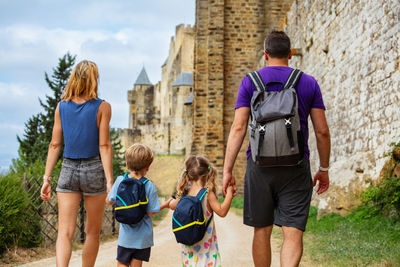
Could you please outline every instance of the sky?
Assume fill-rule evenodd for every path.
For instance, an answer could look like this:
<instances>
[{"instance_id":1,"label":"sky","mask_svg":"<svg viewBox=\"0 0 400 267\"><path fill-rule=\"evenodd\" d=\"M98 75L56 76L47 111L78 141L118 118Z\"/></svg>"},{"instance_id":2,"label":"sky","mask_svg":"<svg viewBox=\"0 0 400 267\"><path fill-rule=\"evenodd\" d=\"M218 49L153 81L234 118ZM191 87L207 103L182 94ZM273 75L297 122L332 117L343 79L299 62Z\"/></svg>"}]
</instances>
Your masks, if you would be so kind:
<instances>
[{"instance_id":1,"label":"sky","mask_svg":"<svg viewBox=\"0 0 400 267\"><path fill-rule=\"evenodd\" d=\"M45 71L51 76L53 68L57 66L58 59L68 52L77 56L76 62L86 59L93 61L98 65L100 78L99 97L108 101L112 107L111 127L122 128L128 127L128 113L127 90L131 89L142 67L144 66L151 82L156 83L161 77L161 66L167 57L171 38L175 33L175 26L182 23L193 25L195 20L195 0L149 0L145 1L133 0L88 0L84 1L66 0L0 0L0 172L7 171L12 159L17 157L18 145L16 136L22 136L24 131L24 123L33 115L42 111L38 99L44 99L46 94L53 94L44 80Z\"/></svg>"}]
</instances>

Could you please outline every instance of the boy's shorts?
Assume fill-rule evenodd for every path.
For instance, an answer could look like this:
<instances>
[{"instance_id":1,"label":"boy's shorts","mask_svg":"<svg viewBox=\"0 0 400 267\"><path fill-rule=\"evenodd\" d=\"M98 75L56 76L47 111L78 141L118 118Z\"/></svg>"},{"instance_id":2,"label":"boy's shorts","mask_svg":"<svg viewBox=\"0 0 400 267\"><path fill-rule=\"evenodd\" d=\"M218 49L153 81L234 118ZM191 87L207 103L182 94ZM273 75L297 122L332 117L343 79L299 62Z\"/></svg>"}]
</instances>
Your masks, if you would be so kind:
<instances>
[{"instance_id":1,"label":"boy's shorts","mask_svg":"<svg viewBox=\"0 0 400 267\"><path fill-rule=\"evenodd\" d=\"M57 185L56 192L72 192L81 193L86 196L103 194L106 193L106 179L100 156L95 156L95 157L84 159L74 159L64 158L63 161L61 170Z\"/></svg>"},{"instance_id":2,"label":"boy's shorts","mask_svg":"<svg viewBox=\"0 0 400 267\"><path fill-rule=\"evenodd\" d=\"M266 227L274 224L280 226L294 227L303 231L305 231L313 188L311 175L309 161L305 159L298 165L294 166L274 167L261 167L256 165L250 157L247 161L247 166L245 178L244 199L244 224L255 227Z\"/></svg>"},{"instance_id":3,"label":"boy's shorts","mask_svg":"<svg viewBox=\"0 0 400 267\"><path fill-rule=\"evenodd\" d=\"M128 264L134 259L148 262L150 257L151 248L140 249L126 248L118 245L117 253L117 257L116 259L121 262Z\"/></svg>"}]
</instances>

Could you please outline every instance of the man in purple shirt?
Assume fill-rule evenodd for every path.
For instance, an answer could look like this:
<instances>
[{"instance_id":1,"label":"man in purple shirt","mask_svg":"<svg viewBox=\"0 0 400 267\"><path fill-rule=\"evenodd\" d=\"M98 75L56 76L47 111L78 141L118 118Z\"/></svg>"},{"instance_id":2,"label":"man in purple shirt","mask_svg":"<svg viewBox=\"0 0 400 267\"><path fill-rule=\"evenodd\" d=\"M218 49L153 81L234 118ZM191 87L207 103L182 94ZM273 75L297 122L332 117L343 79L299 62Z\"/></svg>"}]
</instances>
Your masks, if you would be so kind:
<instances>
[{"instance_id":1,"label":"man in purple shirt","mask_svg":"<svg viewBox=\"0 0 400 267\"><path fill-rule=\"evenodd\" d=\"M301 258L303 249L302 240L306 225L313 187L318 182L317 194L321 194L329 188L329 174L330 136L325 114L325 108L318 82L311 76L303 73L296 87L301 128L304 138L304 158L301 163L295 166L273 167L260 167L253 162L251 155L250 146L247 151L247 164L244 189L244 224L254 227L253 250L253 260L255 266L271 266L271 253L270 240L273 224L281 226L284 235L284 239L281 251L281 266L298 266ZM250 113L250 102L255 89L247 75L242 81L239 90L235 107L235 115L227 143L224 167L223 192L225 195L228 184L235 186L235 179L232 175L232 170L238 153L245 137ZM267 37L264 44L265 56L268 66L258 70L264 83L278 81L284 84L292 69L288 65L288 60L291 59L290 38L282 31L273 31ZM308 118L310 114L313 125L321 165L312 182L309 162L308 133ZM279 90L281 86L269 87L269 90Z\"/></svg>"}]
</instances>

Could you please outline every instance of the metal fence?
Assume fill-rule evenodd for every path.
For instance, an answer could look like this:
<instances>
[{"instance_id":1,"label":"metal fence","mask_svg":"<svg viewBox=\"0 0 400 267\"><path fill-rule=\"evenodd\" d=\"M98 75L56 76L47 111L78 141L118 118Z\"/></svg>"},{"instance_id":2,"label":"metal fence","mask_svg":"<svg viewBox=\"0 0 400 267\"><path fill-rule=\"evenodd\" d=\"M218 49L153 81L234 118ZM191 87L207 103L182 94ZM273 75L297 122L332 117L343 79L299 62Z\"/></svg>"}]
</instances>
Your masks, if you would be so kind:
<instances>
[{"instance_id":1,"label":"metal fence","mask_svg":"<svg viewBox=\"0 0 400 267\"><path fill-rule=\"evenodd\" d=\"M43 202L40 196L40 192L42 184L42 177L37 178L35 177L28 178L24 176L24 188L30 198L30 206L31 216L38 216L41 223L41 233L43 237L45 245L53 245L57 239L58 221L57 196L56 197L55 189L57 182L57 178L53 178L52 185L52 193L51 198L48 202ZM102 224L101 235L116 235L117 223L114 214L114 208L108 205L106 205ZM84 206L84 200L82 196L80 204L76 225L76 228L73 239L74 242L84 242L85 238L85 220L86 214Z\"/></svg>"}]
</instances>

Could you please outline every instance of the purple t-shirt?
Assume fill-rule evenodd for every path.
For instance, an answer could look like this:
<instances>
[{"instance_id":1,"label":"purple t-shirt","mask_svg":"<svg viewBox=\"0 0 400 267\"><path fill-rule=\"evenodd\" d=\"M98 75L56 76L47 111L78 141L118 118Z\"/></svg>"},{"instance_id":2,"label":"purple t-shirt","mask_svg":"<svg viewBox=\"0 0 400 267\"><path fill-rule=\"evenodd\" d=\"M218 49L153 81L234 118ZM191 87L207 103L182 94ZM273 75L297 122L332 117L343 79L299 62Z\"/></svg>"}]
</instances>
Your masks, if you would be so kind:
<instances>
[{"instance_id":1,"label":"purple t-shirt","mask_svg":"<svg viewBox=\"0 0 400 267\"><path fill-rule=\"evenodd\" d=\"M296 90L298 98L298 105L301 128L305 138L304 158L309 159L308 136L309 138L308 127L308 117L312 108L316 108L325 109L320 88L314 77L303 73L297 85ZM265 67L257 71L260 73L264 84L273 81L278 81L284 84L290 73L293 68L282 66L272 66L270 67ZM255 89L249 78L247 76L243 78L239 88L235 109L242 107L250 107L251 98ZM269 90L274 91L280 91L281 85L276 85L269 86ZM249 158L251 154L250 145L247 151L247 158Z\"/></svg>"}]
</instances>

